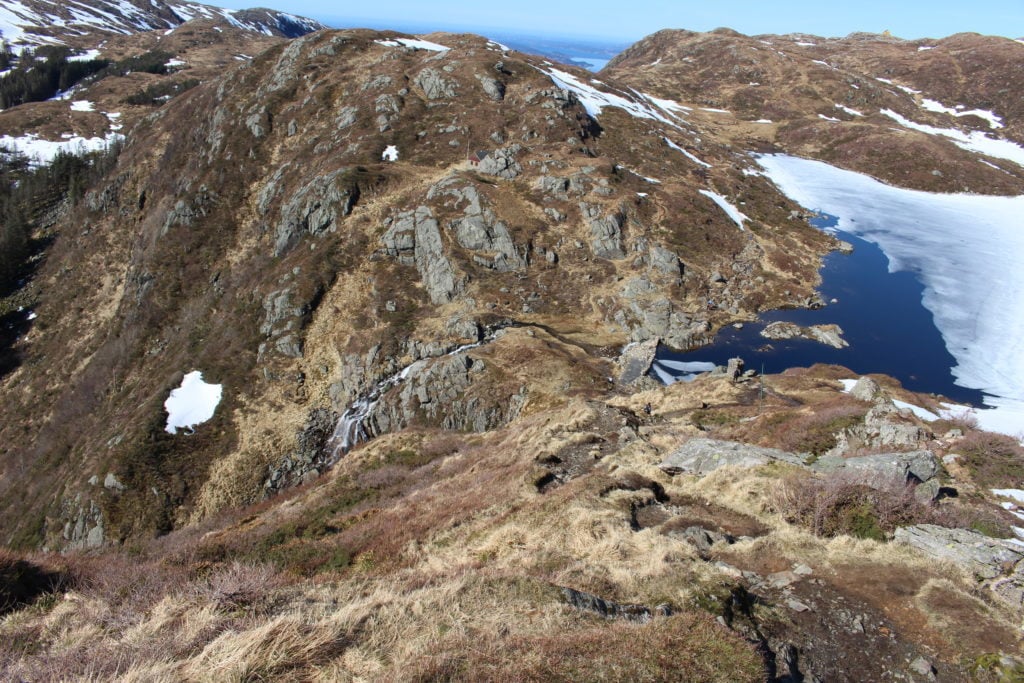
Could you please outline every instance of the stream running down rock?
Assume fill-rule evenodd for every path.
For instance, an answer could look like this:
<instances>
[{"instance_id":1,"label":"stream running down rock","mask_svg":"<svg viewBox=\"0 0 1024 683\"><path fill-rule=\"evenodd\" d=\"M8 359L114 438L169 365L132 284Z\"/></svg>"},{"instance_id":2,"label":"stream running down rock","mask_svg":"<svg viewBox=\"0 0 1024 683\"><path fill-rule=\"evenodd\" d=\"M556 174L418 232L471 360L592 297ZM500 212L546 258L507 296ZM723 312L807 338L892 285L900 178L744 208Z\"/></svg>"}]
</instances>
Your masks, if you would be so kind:
<instances>
[{"instance_id":1,"label":"stream running down rock","mask_svg":"<svg viewBox=\"0 0 1024 683\"><path fill-rule=\"evenodd\" d=\"M326 445L331 451L330 465L356 445L371 438L365 427L365 422L384 395L393 388L401 384L417 371L426 366L431 359L419 359L392 375L378 382L369 392L352 403L339 418L333 432ZM462 345L438 357L442 358L455 356L488 343L499 337L500 329L478 341Z\"/></svg>"}]
</instances>

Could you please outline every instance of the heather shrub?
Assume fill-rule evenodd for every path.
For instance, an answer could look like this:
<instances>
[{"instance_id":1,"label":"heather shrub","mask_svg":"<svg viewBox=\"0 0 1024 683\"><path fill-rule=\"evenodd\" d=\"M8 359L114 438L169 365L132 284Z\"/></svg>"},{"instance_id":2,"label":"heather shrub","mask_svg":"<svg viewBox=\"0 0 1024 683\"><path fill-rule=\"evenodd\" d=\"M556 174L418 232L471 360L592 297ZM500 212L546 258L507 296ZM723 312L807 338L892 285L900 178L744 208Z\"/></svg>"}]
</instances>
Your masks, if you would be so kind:
<instances>
[{"instance_id":1,"label":"heather shrub","mask_svg":"<svg viewBox=\"0 0 1024 683\"><path fill-rule=\"evenodd\" d=\"M808 528L816 535L830 537L843 534L882 541L888 538L897 527L933 520L932 507L915 500L912 486L896 480L866 479L862 473L842 472L825 478L794 474L787 477L774 496L773 505L787 521Z\"/></svg>"},{"instance_id":2,"label":"heather shrub","mask_svg":"<svg viewBox=\"0 0 1024 683\"><path fill-rule=\"evenodd\" d=\"M791 452L821 455L836 446L836 433L861 423L868 409L863 404L847 399L842 399L824 404L809 413L786 413L781 416L773 417L769 438L772 446Z\"/></svg>"},{"instance_id":3,"label":"heather shrub","mask_svg":"<svg viewBox=\"0 0 1024 683\"><path fill-rule=\"evenodd\" d=\"M1014 438L1004 435L985 432L970 432L956 444L955 451L963 456L962 462L978 485L987 488L1015 488L1024 486L1024 450Z\"/></svg>"}]
</instances>

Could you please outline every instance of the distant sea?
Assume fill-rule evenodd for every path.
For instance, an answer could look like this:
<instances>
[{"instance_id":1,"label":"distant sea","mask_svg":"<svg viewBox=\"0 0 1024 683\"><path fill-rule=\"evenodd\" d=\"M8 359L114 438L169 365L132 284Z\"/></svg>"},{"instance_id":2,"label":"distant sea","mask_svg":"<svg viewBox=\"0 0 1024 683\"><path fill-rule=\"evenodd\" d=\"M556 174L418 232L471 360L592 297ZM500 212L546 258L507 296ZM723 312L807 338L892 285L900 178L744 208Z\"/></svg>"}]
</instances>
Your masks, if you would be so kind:
<instances>
[{"instance_id":1,"label":"distant sea","mask_svg":"<svg viewBox=\"0 0 1024 683\"><path fill-rule=\"evenodd\" d=\"M381 30L394 30L414 34L430 33L435 31L466 32L482 35L517 51L543 56L553 61L576 66L595 72L600 71L611 59L631 45L633 41L567 36L538 35L490 28L427 24L396 21L373 21L362 19L348 19L341 17L315 17L320 21L335 28L371 28Z\"/></svg>"}]
</instances>

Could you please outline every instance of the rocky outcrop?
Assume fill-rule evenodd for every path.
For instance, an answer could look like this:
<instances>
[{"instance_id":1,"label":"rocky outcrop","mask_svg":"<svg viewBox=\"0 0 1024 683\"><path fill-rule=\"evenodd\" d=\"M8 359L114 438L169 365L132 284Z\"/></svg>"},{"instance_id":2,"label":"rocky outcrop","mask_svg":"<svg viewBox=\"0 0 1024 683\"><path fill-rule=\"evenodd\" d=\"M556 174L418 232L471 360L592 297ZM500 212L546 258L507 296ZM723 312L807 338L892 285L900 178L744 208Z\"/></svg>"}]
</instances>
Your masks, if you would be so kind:
<instances>
[{"instance_id":1,"label":"rocky outcrop","mask_svg":"<svg viewBox=\"0 0 1024 683\"><path fill-rule=\"evenodd\" d=\"M850 346L842 337L843 332L842 328L835 324L815 325L807 327L802 327L792 323L782 321L778 321L769 324L760 332L761 336L773 340L782 340L800 338L816 341L838 349Z\"/></svg>"},{"instance_id":2,"label":"rocky outcrop","mask_svg":"<svg viewBox=\"0 0 1024 683\"><path fill-rule=\"evenodd\" d=\"M297 432L295 450L287 455L278 463L268 467L268 476L264 483L265 495L270 495L288 487L308 482L316 478L328 467L332 464L332 454L326 445L333 432L338 416L332 411L322 408L311 410L303 428Z\"/></svg>"},{"instance_id":3,"label":"rocky outcrop","mask_svg":"<svg viewBox=\"0 0 1024 683\"><path fill-rule=\"evenodd\" d=\"M843 430L836 434L836 446L828 451L826 455L839 456L864 448L873 450L884 449L915 449L926 443L932 437L928 430L905 418L891 401L881 396L865 416L863 423ZM865 393L871 389L866 387Z\"/></svg>"},{"instance_id":4,"label":"rocky outcrop","mask_svg":"<svg viewBox=\"0 0 1024 683\"><path fill-rule=\"evenodd\" d=\"M619 382L624 385L631 385L646 377L654 360L660 341L657 337L644 342L632 343L624 348L617 362L617 374Z\"/></svg>"},{"instance_id":5,"label":"rocky outcrop","mask_svg":"<svg viewBox=\"0 0 1024 683\"><path fill-rule=\"evenodd\" d=\"M798 466L806 466L808 458L776 449L754 446L735 442L701 438L695 438L689 440L666 457L659 467L669 473L674 474L682 473L702 476L722 467L730 466L739 467L755 467L774 462L780 462Z\"/></svg>"},{"instance_id":6,"label":"rocky outcrop","mask_svg":"<svg viewBox=\"0 0 1024 683\"><path fill-rule=\"evenodd\" d=\"M521 149L519 145L510 145L512 146L491 151L478 165L477 169L480 173L497 177L508 180L512 180L519 176L524 170L515 157Z\"/></svg>"},{"instance_id":7,"label":"rocky outcrop","mask_svg":"<svg viewBox=\"0 0 1024 683\"><path fill-rule=\"evenodd\" d=\"M454 232L456 240L461 247L480 253L474 254L475 263L502 273L525 268L527 264L526 259L515 246L510 232L504 222L498 220L492 210L484 205L477 188L472 185L458 186L459 178L451 177L432 187L427 195L427 199L449 198L449 204L462 209L464 216L450 222L449 227Z\"/></svg>"},{"instance_id":8,"label":"rocky outcrop","mask_svg":"<svg viewBox=\"0 0 1024 683\"><path fill-rule=\"evenodd\" d=\"M390 225L382 239L386 253L406 265L415 265L432 303L443 304L452 301L460 287L453 268L445 255L439 225L428 206L420 206L416 210L402 212L387 221Z\"/></svg>"},{"instance_id":9,"label":"rocky outcrop","mask_svg":"<svg viewBox=\"0 0 1024 683\"><path fill-rule=\"evenodd\" d=\"M980 579L992 579L1007 574L1007 568L1012 569L1024 556L1024 548L1015 548L1003 541L985 536L977 532L964 529L954 529L928 524L923 524L910 527L902 527L897 529L894 535L894 541L911 546L940 561L948 561L963 567Z\"/></svg>"},{"instance_id":10,"label":"rocky outcrop","mask_svg":"<svg viewBox=\"0 0 1024 683\"><path fill-rule=\"evenodd\" d=\"M569 605L581 611L589 612L610 619L619 619L639 623L647 623L655 616L670 616L673 612L668 604L659 605L652 610L644 605L632 604L621 604L606 600L596 595L565 587L560 588L563 597Z\"/></svg>"},{"instance_id":11,"label":"rocky outcrop","mask_svg":"<svg viewBox=\"0 0 1024 683\"><path fill-rule=\"evenodd\" d=\"M386 395L372 408L365 421L368 434L375 435L396 431L415 423L435 425L444 429L482 432L508 423L516 418L525 404L526 394L524 390L508 395L497 395L493 392L481 393L469 391L486 370L485 362L462 353L431 360L420 360L407 369L405 382Z\"/></svg>"},{"instance_id":12,"label":"rocky outcrop","mask_svg":"<svg viewBox=\"0 0 1024 683\"><path fill-rule=\"evenodd\" d=\"M278 225L275 231L275 255L280 256L293 246L300 236L305 233L316 236L334 228L339 218L350 214L359 198L359 189L357 184L345 181L353 171L348 168L343 168L315 178L304 185L286 202L282 205Z\"/></svg>"},{"instance_id":13,"label":"rocky outcrop","mask_svg":"<svg viewBox=\"0 0 1024 683\"><path fill-rule=\"evenodd\" d=\"M433 68L428 67L417 74L414 80L415 85L421 89L428 100L436 100L455 97L457 93L456 83L445 79L440 72Z\"/></svg>"},{"instance_id":14,"label":"rocky outcrop","mask_svg":"<svg viewBox=\"0 0 1024 683\"><path fill-rule=\"evenodd\" d=\"M502 82L490 77L477 74L477 78L485 94L493 100L498 101L504 100L505 94L505 86Z\"/></svg>"},{"instance_id":15,"label":"rocky outcrop","mask_svg":"<svg viewBox=\"0 0 1024 683\"><path fill-rule=\"evenodd\" d=\"M879 454L850 458L844 458L837 456L827 456L819 458L810 467L818 472L830 474L840 471L862 474L869 485L873 481L879 482L922 483L930 481L940 473L941 466L934 454L924 449L912 452Z\"/></svg>"},{"instance_id":16,"label":"rocky outcrop","mask_svg":"<svg viewBox=\"0 0 1024 683\"><path fill-rule=\"evenodd\" d=\"M64 522L61 536L68 550L78 550L101 547L105 541L105 529L102 511L94 501L83 497L83 494L77 494L73 500L65 500L61 507L61 518Z\"/></svg>"},{"instance_id":17,"label":"rocky outcrop","mask_svg":"<svg viewBox=\"0 0 1024 683\"><path fill-rule=\"evenodd\" d=\"M678 308L664 296L664 291L645 276L638 276L626 281L620 293L626 308L617 312L614 319L616 323L630 332L630 341L639 342L659 337L667 344L675 348L687 348L695 337L703 336L709 329L705 321L692 318Z\"/></svg>"},{"instance_id":18,"label":"rocky outcrop","mask_svg":"<svg viewBox=\"0 0 1024 683\"><path fill-rule=\"evenodd\" d=\"M582 215L589 225L592 240L591 244L594 255L600 258L615 259L621 259L625 257L622 242L622 228L624 221L623 216L617 212L602 217L600 207L582 201L579 206Z\"/></svg>"}]
</instances>

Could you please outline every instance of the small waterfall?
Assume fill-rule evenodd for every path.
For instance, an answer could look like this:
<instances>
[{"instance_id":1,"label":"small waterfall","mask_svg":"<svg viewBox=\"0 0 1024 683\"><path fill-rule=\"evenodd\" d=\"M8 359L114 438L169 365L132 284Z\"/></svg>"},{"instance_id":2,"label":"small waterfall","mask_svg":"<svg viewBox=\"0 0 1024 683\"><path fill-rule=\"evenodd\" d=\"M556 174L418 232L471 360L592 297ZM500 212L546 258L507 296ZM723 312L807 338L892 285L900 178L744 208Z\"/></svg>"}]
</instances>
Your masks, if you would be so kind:
<instances>
[{"instance_id":1,"label":"small waterfall","mask_svg":"<svg viewBox=\"0 0 1024 683\"><path fill-rule=\"evenodd\" d=\"M396 373L378 382L369 392L352 403L340 417L327 444L332 453L331 462L335 462L356 445L371 438L365 427L365 422L381 399L388 391L404 382L407 378L426 364L427 359L419 359ZM496 332L479 341L462 345L438 357L453 356L483 345L491 341L497 336Z\"/></svg>"}]
</instances>

